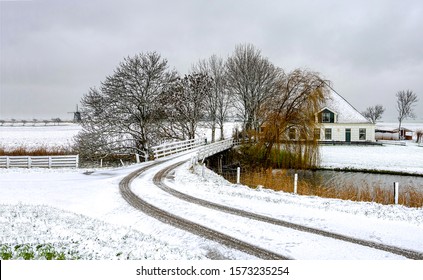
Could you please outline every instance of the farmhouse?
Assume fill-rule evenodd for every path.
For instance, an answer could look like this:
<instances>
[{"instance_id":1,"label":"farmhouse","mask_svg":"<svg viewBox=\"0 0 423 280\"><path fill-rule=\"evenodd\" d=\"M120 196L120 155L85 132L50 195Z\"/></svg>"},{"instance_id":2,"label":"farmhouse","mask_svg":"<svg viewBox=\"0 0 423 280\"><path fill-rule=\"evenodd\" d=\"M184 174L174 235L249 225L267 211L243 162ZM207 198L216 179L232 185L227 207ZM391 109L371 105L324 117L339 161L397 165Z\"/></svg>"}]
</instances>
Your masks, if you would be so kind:
<instances>
[{"instance_id":1,"label":"farmhouse","mask_svg":"<svg viewBox=\"0 0 423 280\"><path fill-rule=\"evenodd\" d=\"M348 102L341 96L339 94L332 90L329 95L320 111L315 114L315 119L319 126L315 130L315 138L322 142L356 143L363 142L375 142L375 125L369 121Z\"/></svg>"}]
</instances>

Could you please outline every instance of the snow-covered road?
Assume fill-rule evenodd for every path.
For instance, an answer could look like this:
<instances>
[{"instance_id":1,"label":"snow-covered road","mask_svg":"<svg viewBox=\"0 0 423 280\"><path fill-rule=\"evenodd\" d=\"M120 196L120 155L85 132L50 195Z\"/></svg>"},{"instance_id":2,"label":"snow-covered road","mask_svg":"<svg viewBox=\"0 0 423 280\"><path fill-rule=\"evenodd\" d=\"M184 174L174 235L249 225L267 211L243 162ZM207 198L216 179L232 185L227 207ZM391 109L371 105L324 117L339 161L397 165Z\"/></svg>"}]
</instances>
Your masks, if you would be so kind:
<instances>
[{"instance_id":1,"label":"snow-covered road","mask_svg":"<svg viewBox=\"0 0 423 280\"><path fill-rule=\"evenodd\" d=\"M141 197L167 211L205 226L207 226L252 244L258 244L265 248L296 259L378 259L401 258L392 254L353 244L291 229L224 213L180 200L157 188L152 181L152 176L165 166L170 165L179 159L175 159L153 168L147 173L134 182L134 191ZM414 240L418 236L408 235L397 235L399 229L386 230L393 226L392 222L378 221L379 227L374 227L375 221L370 217L364 219L352 213L340 213L336 211L331 211L329 205L323 210L312 209L313 214L305 209L291 209L292 205L281 203L284 196L291 195L267 191L256 191L244 187L230 184L212 172L199 182L199 176L189 172L189 163L177 168L173 178L166 180L167 184L182 192L225 205L243 209L268 216L291 221L316 228L333 231L338 233L376 242L387 243L393 246L400 244L405 248L414 249L417 244L422 252L423 240ZM416 231L422 233L421 228L403 224L405 232ZM260 193L266 193L264 203ZM342 200L337 202L342 204ZM254 192L258 195L258 199Z\"/></svg>"}]
</instances>

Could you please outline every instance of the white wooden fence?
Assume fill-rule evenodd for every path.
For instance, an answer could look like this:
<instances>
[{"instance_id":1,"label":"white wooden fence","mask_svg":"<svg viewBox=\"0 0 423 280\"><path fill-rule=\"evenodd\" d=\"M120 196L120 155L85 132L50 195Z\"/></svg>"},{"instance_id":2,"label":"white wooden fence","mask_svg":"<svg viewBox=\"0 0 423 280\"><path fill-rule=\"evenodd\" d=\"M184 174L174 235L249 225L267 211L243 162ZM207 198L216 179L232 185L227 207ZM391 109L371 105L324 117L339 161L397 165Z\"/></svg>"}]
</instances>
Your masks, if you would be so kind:
<instances>
[{"instance_id":1,"label":"white wooden fence","mask_svg":"<svg viewBox=\"0 0 423 280\"><path fill-rule=\"evenodd\" d=\"M79 155L64 155L62 156L0 156L0 168L67 168L65 167L72 168L78 168L79 164Z\"/></svg>"},{"instance_id":2,"label":"white wooden fence","mask_svg":"<svg viewBox=\"0 0 423 280\"><path fill-rule=\"evenodd\" d=\"M228 139L226 140L222 140L205 146L201 148L200 149L197 154L197 160L202 160L200 161L204 162L204 159L210 156L230 148L234 145L233 143L233 139Z\"/></svg>"},{"instance_id":3,"label":"white wooden fence","mask_svg":"<svg viewBox=\"0 0 423 280\"><path fill-rule=\"evenodd\" d=\"M201 138L199 139L194 139L174 142L166 143L156 146L152 147L152 150L154 155L154 159L177 153L196 148L202 146L206 144L206 140L205 138Z\"/></svg>"}]
</instances>

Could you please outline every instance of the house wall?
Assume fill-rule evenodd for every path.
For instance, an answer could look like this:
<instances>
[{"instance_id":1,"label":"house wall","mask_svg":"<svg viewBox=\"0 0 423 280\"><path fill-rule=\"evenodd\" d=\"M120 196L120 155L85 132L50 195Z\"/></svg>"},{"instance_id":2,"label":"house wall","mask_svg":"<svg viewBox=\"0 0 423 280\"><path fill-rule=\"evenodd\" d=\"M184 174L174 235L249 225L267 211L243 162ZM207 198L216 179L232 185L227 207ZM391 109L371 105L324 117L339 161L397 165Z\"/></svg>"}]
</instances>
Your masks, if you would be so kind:
<instances>
[{"instance_id":1,"label":"house wall","mask_svg":"<svg viewBox=\"0 0 423 280\"><path fill-rule=\"evenodd\" d=\"M351 123L347 124L339 123L325 123L321 124L320 133L320 141L346 141L346 129L351 129L351 141L355 142L364 141L362 142L368 141L375 142L375 125L370 123ZM366 128L366 140L359 140L359 134L360 128ZM325 139L325 128L332 128L332 139L329 140Z\"/></svg>"}]
</instances>

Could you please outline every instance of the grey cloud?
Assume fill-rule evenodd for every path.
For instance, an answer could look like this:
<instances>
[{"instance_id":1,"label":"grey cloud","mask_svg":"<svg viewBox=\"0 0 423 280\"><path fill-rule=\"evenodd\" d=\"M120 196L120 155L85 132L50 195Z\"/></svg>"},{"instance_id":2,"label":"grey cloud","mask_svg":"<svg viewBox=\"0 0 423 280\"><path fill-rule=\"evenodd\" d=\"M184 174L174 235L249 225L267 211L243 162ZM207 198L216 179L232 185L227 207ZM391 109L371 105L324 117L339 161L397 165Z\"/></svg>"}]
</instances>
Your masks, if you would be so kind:
<instances>
[{"instance_id":1,"label":"grey cloud","mask_svg":"<svg viewBox=\"0 0 423 280\"><path fill-rule=\"evenodd\" d=\"M395 93L399 90L409 88L421 95L423 91L423 37L418 35L423 23L423 5L420 0L390 1L263 1L205 1L160 1L55 1L1 2L1 35L0 118L50 116L66 116L66 112L72 109L89 87L96 86L110 73L125 56L146 51L157 51L167 58L171 66L184 73L199 59L215 54L227 57L238 43L252 43L275 64L287 70L299 67L306 67L319 72L332 81L336 89L359 109L381 102L387 109L385 116L395 120ZM423 120L423 99L415 110L418 116Z\"/></svg>"}]
</instances>

